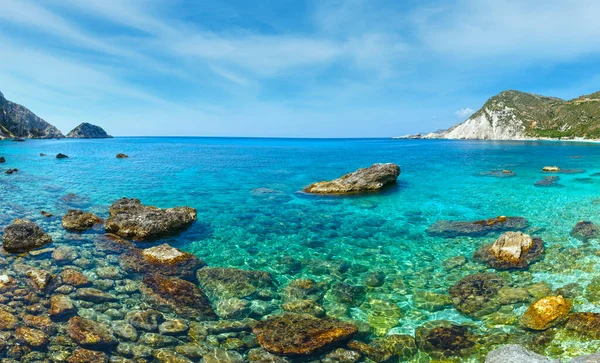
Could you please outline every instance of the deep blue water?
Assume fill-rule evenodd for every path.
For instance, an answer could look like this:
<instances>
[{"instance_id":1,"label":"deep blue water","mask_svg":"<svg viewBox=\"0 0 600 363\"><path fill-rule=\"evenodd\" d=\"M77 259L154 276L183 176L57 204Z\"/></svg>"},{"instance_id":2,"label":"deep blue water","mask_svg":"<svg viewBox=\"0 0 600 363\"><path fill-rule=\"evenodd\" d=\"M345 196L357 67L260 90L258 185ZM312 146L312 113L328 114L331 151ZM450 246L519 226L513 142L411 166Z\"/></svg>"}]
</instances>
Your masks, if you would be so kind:
<instances>
[{"instance_id":1,"label":"deep blue water","mask_svg":"<svg viewBox=\"0 0 600 363\"><path fill-rule=\"evenodd\" d=\"M424 321L445 318L456 321L470 321L451 307L435 313L425 312L414 307L410 296L416 288L445 293L450 285L466 273L449 274L442 267L443 260L460 255L469 257L481 244L493 242L494 237L445 239L426 235L425 228L440 219L473 220L503 215L527 217L531 226L528 231L545 239L550 257L582 243L568 236L572 227L580 220L600 221L600 175L600 144L567 142L512 142L357 139L347 140L204 138L117 138L102 140L29 140L23 143L0 142L0 153L8 160L1 168L19 168L18 174L0 176L0 228L17 218L27 218L38 222L58 240L68 237L60 227L60 218L44 219L39 212L44 209L59 216L71 207L86 209L106 218L109 204L123 196L139 198L143 203L164 207L188 205L198 209L198 222L188 231L168 241L175 246L195 254L211 265L230 266L271 271L282 285L301 276L324 280L338 279L359 285L370 272L381 271L389 280L396 276L403 281L403 287L386 287L369 290L368 298L389 301L401 307L402 315L393 331L411 332ZM402 169L397 185L380 193L362 196L340 197L309 196L298 191L312 182L333 178L377 162L396 162ZM546 281L555 288L570 282L588 283L591 276L597 274L596 256L588 256L592 265L588 270L566 267L532 270L531 282ZM561 179L552 187L535 187L534 183L549 175L540 171L544 165L557 165L564 169L580 169L578 173L556 175ZM296 273L283 273L279 261L285 255L302 261L302 270ZM369 307L352 307L346 314L356 319L368 320ZM507 168L515 172L515 177L493 177L485 172ZM74 192L78 197L74 203L66 203L60 198ZM580 310L596 308L582 299L575 307ZM53 156L59 152L69 155L68 159L58 160ZM115 159L116 153L127 153L130 159ZM486 268L473 264L471 270L480 271Z\"/></svg>"}]
</instances>

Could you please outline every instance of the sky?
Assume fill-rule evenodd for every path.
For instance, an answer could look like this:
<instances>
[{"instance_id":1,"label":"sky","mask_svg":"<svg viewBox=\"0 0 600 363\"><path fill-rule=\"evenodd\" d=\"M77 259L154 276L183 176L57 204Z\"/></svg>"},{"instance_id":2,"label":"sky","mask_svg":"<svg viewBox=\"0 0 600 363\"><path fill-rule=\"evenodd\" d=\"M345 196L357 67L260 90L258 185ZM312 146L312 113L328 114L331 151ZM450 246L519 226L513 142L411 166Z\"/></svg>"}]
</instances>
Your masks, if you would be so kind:
<instances>
[{"instance_id":1,"label":"sky","mask_svg":"<svg viewBox=\"0 0 600 363\"><path fill-rule=\"evenodd\" d=\"M443 1L403 0L252 0L145 1L89 0L3 0L0 15L0 90L7 99L22 104L66 133L81 122L97 124L116 136L369 137L386 137L443 129L466 119L493 95L509 88L568 99L600 90L600 1L481 0Z\"/></svg>"}]
</instances>

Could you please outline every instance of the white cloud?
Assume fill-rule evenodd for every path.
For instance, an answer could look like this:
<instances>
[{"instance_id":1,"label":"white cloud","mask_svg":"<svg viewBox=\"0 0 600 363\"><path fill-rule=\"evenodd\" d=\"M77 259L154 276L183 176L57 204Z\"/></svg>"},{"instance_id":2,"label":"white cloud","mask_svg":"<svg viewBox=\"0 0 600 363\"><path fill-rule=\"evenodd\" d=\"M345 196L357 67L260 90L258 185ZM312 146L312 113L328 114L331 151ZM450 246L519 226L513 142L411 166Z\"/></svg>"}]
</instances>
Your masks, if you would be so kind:
<instances>
[{"instance_id":1,"label":"white cloud","mask_svg":"<svg viewBox=\"0 0 600 363\"><path fill-rule=\"evenodd\" d=\"M456 111L455 110L455 115L460 118L465 118L470 116L476 111L470 108L462 108Z\"/></svg>"}]
</instances>

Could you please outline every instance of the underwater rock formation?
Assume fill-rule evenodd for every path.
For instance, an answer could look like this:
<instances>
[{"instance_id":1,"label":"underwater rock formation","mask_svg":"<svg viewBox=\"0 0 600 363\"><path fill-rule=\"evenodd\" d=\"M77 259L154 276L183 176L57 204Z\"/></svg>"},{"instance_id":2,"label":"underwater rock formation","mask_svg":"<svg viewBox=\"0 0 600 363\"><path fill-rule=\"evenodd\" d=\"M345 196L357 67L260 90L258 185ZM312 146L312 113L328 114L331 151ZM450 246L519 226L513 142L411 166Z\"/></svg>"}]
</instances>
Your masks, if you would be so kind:
<instances>
[{"instance_id":1,"label":"underwater rock formation","mask_svg":"<svg viewBox=\"0 0 600 363\"><path fill-rule=\"evenodd\" d=\"M109 327L104 324L85 318L75 316L68 321L67 332L73 341L74 341L81 346L87 348L99 348L110 347L116 345L117 341Z\"/></svg>"},{"instance_id":2,"label":"underwater rock formation","mask_svg":"<svg viewBox=\"0 0 600 363\"><path fill-rule=\"evenodd\" d=\"M261 271L254 271L231 268L207 267L198 270L196 274L199 284L211 298L221 299L250 297L259 293L264 290L268 290L275 286L270 273Z\"/></svg>"},{"instance_id":3,"label":"underwater rock formation","mask_svg":"<svg viewBox=\"0 0 600 363\"><path fill-rule=\"evenodd\" d=\"M505 281L496 274L488 273L481 273L466 276L455 284L449 290L452 302L456 309L465 314L477 317L484 314L493 312L499 308L499 304L496 299L499 291L505 285Z\"/></svg>"},{"instance_id":4,"label":"underwater rock formation","mask_svg":"<svg viewBox=\"0 0 600 363\"><path fill-rule=\"evenodd\" d=\"M5 228L2 238L3 249L8 252L15 253L26 252L33 249L41 247L52 242L51 236L45 233L41 227L35 223L20 219L16 219L13 224Z\"/></svg>"},{"instance_id":5,"label":"underwater rock formation","mask_svg":"<svg viewBox=\"0 0 600 363\"><path fill-rule=\"evenodd\" d=\"M379 190L387 185L394 184L400 174L400 168L396 164L389 163L385 164L375 164L367 168L361 168L354 172L345 175L337 179L319 182L307 186L304 191L308 193L319 194L345 194L366 192Z\"/></svg>"},{"instance_id":6,"label":"underwater rock formation","mask_svg":"<svg viewBox=\"0 0 600 363\"><path fill-rule=\"evenodd\" d=\"M280 316L271 317L266 320L257 322L252 331L256 336L257 342L266 350L275 354L292 355L309 355L333 345L350 339L358 332L357 327L352 324L346 323L329 318L317 318L310 315L292 314L288 313Z\"/></svg>"},{"instance_id":7,"label":"underwater rock formation","mask_svg":"<svg viewBox=\"0 0 600 363\"><path fill-rule=\"evenodd\" d=\"M483 236L492 232L517 231L522 230L528 227L528 220L522 217L513 217L500 216L484 220L470 221L453 221L441 220L428 227L426 231L428 235L450 238L461 236Z\"/></svg>"},{"instance_id":8,"label":"underwater rock formation","mask_svg":"<svg viewBox=\"0 0 600 363\"><path fill-rule=\"evenodd\" d=\"M187 281L173 277L169 278L158 274L153 274L144 277L140 286L140 290L145 301L156 308L160 310L172 311L181 316L198 320L215 320L216 316L204 292L195 285Z\"/></svg>"},{"instance_id":9,"label":"underwater rock formation","mask_svg":"<svg viewBox=\"0 0 600 363\"><path fill-rule=\"evenodd\" d=\"M540 258L544 251L544 244L541 238L529 236L520 232L504 232L493 244L485 246L478 250L474 255L474 259L487 263L490 267L498 269L519 269L526 268L532 262Z\"/></svg>"},{"instance_id":10,"label":"underwater rock formation","mask_svg":"<svg viewBox=\"0 0 600 363\"><path fill-rule=\"evenodd\" d=\"M468 355L470 351L475 345L478 339L470 330L467 326L454 324L448 321L441 320L428 322L416 329L415 336L419 349L424 351L433 357L439 358Z\"/></svg>"},{"instance_id":11,"label":"underwater rock formation","mask_svg":"<svg viewBox=\"0 0 600 363\"><path fill-rule=\"evenodd\" d=\"M571 236L585 242L589 241L591 239L597 239L600 235L600 229L595 224L590 221L579 221L573 228L571 232Z\"/></svg>"},{"instance_id":12,"label":"underwater rock formation","mask_svg":"<svg viewBox=\"0 0 600 363\"><path fill-rule=\"evenodd\" d=\"M78 210L70 209L62 218L62 227L70 231L82 232L93 227L98 224L103 223L102 219L95 215L91 213Z\"/></svg>"},{"instance_id":13,"label":"underwater rock formation","mask_svg":"<svg viewBox=\"0 0 600 363\"><path fill-rule=\"evenodd\" d=\"M126 271L133 273L159 273L166 276L172 276L181 278L187 280L194 280L196 275L196 271L205 266L204 262L193 255L174 248L167 244L163 244L152 248L144 249L130 248L125 250L120 257L120 265ZM113 239L110 243L112 249L126 248L128 245L121 244L118 239Z\"/></svg>"},{"instance_id":14,"label":"underwater rock formation","mask_svg":"<svg viewBox=\"0 0 600 363\"><path fill-rule=\"evenodd\" d=\"M580 312L575 313L571 313L565 326L569 330L573 331L583 336L587 337L591 339L600 339L600 313Z\"/></svg>"},{"instance_id":15,"label":"underwater rock formation","mask_svg":"<svg viewBox=\"0 0 600 363\"><path fill-rule=\"evenodd\" d=\"M551 327L556 326L564 322L568 317L573 306L571 302L561 296L549 296L538 300L529 306L521 318L521 323L526 327L533 330L545 330Z\"/></svg>"},{"instance_id":16,"label":"underwater rock formation","mask_svg":"<svg viewBox=\"0 0 600 363\"><path fill-rule=\"evenodd\" d=\"M129 238L138 241L144 241L156 239L177 233L189 227L197 218L196 209L188 207L179 207L163 209L151 206L146 206L142 205L139 199L133 199L123 198L114 202L109 208L110 216L105 223L105 227L108 232L112 233L124 238Z\"/></svg>"},{"instance_id":17,"label":"underwater rock formation","mask_svg":"<svg viewBox=\"0 0 600 363\"><path fill-rule=\"evenodd\" d=\"M558 187L562 186L557 182L561 179L557 176L547 176L542 179L534 183L534 186L539 187Z\"/></svg>"}]
</instances>

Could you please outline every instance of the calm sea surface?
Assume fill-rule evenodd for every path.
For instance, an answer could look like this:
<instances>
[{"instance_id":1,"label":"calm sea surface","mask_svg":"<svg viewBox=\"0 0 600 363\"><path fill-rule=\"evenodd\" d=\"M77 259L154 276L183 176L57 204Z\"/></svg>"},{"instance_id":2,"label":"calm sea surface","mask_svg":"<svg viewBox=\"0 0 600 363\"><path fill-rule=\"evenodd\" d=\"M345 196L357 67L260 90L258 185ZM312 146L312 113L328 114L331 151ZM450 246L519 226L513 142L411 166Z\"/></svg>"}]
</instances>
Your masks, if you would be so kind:
<instances>
[{"instance_id":1,"label":"calm sea surface","mask_svg":"<svg viewBox=\"0 0 600 363\"><path fill-rule=\"evenodd\" d=\"M572 228L580 220L600 221L600 144L566 142L511 142L362 139L351 140L203 138L118 138L103 140L31 140L21 143L0 141L0 154L8 160L1 168L19 168L18 174L0 176L0 228L19 217L36 221L53 236L55 243L79 243L60 227L60 216L72 207L88 210L106 219L109 205L120 197L136 197L146 204L164 207L187 205L198 209L198 221L189 230L167 242L204 260L208 265L271 271L281 289L297 278L310 278L330 284L340 282L367 287L361 304L347 305L325 299L322 304L330 316L369 322L377 334L394 333L411 334L426 321L443 319L472 325L480 335L498 331L511 333L518 329L516 319L529 303L514 303L504 317L493 320L468 318L447 304L433 309L414 302L414 293L430 292L446 295L449 287L468 274L493 270L470 259L475 250L499 236L443 238L426 235L426 228L438 220L474 220L499 216L521 216L529 219L528 233L543 238L547 248L545 259L522 272L502 272L518 286L546 282L553 289L577 282L581 292L574 302L576 311L600 311L597 306L586 299L585 288L600 270L600 260L593 252L599 245L594 241L587 245L569 236ZM315 181L331 179L378 162L394 162L402 168L397 185L377 194L347 197L310 196L300 192L303 187ZM564 358L599 348L593 344L586 348L566 338L549 343L545 354ZM556 174L560 179L547 188L533 185L549 175L540 171L544 165L557 165L573 172ZM392 304L391 323L371 319L380 305ZM442 263L455 256L466 256L467 263L450 269ZM504 169L515 172L513 178L490 172ZM61 198L72 192L79 197L67 203ZM290 269L288 256L299 262L298 268ZM52 212L56 218L42 218L40 210ZM117 153L129 154L129 159L115 159ZM60 152L70 157L60 160L53 156ZM77 238L93 238L94 230ZM368 282L380 279L383 285Z\"/></svg>"}]
</instances>

